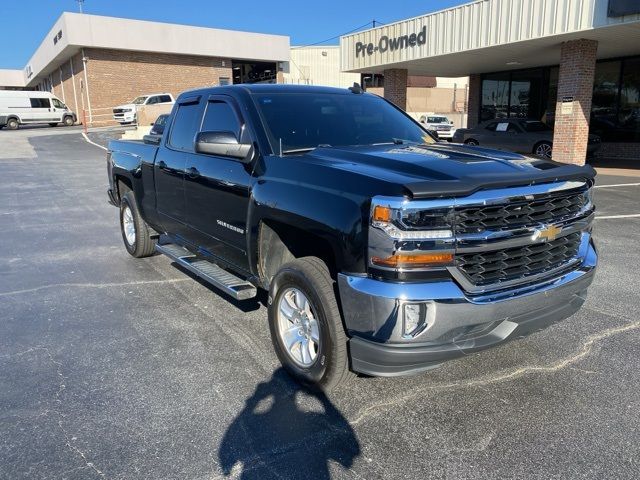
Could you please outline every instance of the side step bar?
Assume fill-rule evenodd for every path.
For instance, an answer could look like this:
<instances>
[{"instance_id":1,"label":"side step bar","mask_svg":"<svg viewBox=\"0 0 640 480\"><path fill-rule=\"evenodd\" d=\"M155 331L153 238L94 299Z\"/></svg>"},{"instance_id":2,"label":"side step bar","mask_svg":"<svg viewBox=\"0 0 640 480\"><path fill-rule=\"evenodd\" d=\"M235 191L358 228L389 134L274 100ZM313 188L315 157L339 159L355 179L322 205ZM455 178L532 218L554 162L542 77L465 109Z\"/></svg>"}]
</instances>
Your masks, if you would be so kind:
<instances>
[{"instance_id":1,"label":"side step bar","mask_svg":"<svg viewBox=\"0 0 640 480\"><path fill-rule=\"evenodd\" d=\"M257 288L252 284L223 269L219 266L206 260L201 259L181 246L174 244L166 244L162 245L158 244L156 250L172 259L175 262L193 273L213 286L229 295L237 300L245 300L257 296Z\"/></svg>"}]
</instances>

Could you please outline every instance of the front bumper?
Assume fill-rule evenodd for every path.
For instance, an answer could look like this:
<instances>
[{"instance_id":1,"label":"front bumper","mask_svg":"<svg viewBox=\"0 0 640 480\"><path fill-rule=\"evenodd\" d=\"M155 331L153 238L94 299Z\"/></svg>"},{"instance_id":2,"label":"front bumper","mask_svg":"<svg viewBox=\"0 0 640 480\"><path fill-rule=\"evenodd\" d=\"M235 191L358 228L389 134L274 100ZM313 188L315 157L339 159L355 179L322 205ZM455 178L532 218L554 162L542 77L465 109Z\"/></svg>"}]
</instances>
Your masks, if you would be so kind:
<instances>
[{"instance_id":1,"label":"front bumper","mask_svg":"<svg viewBox=\"0 0 640 480\"><path fill-rule=\"evenodd\" d=\"M117 113L113 115L113 119L118 122L121 123L132 123L136 121L136 113L134 112L128 112L124 113Z\"/></svg>"},{"instance_id":2,"label":"front bumper","mask_svg":"<svg viewBox=\"0 0 640 480\"><path fill-rule=\"evenodd\" d=\"M365 277L339 275L338 284L346 326L349 336L350 352L353 370L369 375L390 376L417 373L432 368L445 361L488 348L542 329L575 313L584 302L587 288L592 282L597 262L597 253L590 239L585 257L579 267L561 276L533 285L481 297L470 297L452 280L418 284L385 282ZM403 304L423 302L427 305L427 327L415 338L403 338Z\"/></svg>"},{"instance_id":3,"label":"front bumper","mask_svg":"<svg viewBox=\"0 0 640 480\"><path fill-rule=\"evenodd\" d=\"M454 135L454 131L436 131L438 135L438 138L442 139L451 140L453 139Z\"/></svg>"}]
</instances>

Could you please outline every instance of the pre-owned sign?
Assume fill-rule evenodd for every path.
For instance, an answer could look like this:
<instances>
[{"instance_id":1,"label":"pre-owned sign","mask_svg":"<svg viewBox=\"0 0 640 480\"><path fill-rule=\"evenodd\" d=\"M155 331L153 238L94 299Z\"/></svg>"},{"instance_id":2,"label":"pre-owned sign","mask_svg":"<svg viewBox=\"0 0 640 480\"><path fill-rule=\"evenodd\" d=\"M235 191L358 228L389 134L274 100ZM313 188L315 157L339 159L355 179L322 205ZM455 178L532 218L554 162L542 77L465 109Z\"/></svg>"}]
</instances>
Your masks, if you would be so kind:
<instances>
[{"instance_id":1,"label":"pre-owned sign","mask_svg":"<svg viewBox=\"0 0 640 480\"><path fill-rule=\"evenodd\" d=\"M426 27L424 27L417 33L413 33L396 37L390 37L386 35L379 38L377 44L357 42L355 48L356 57L368 55L370 56L377 52L383 53L387 51L394 51L426 44Z\"/></svg>"}]
</instances>

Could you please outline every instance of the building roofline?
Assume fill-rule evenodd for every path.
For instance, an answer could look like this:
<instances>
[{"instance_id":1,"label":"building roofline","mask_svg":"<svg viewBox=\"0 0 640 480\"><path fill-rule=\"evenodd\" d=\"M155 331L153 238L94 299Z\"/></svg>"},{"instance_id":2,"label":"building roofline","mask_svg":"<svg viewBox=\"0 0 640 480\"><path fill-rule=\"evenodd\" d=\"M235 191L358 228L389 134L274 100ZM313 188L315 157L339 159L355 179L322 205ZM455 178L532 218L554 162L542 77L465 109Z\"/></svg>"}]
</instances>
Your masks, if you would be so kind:
<instances>
[{"instance_id":1,"label":"building roofline","mask_svg":"<svg viewBox=\"0 0 640 480\"><path fill-rule=\"evenodd\" d=\"M289 36L269 34L145 20L67 12L63 12L53 25L25 66L23 72L26 86L34 85L62 63L84 48L94 48L141 52L157 53L263 61L289 61ZM113 35L114 30L119 31L118 35Z\"/></svg>"}]
</instances>

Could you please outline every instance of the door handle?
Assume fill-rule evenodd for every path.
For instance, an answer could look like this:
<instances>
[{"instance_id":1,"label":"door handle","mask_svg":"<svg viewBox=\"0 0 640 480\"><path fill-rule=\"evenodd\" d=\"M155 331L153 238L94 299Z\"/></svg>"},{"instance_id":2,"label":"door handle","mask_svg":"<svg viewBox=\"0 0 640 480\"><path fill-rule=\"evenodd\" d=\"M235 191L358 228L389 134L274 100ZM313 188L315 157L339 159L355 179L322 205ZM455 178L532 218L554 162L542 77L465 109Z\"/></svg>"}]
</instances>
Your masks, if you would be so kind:
<instances>
[{"instance_id":1,"label":"door handle","mask_svg":"<svg viewBox=\"0 0 640 480\"><path fill-rule=\"evenodd\" d=\"M164 161L160 160L157 164L158 168L162 170L166 169L167 167L167 165Z\"/></svg>"},{"instance_id":2,"label":"door handle","mask_svg":"<svg viewBox=\"0 0 640 480\"><path fill-rule=\"evenodd\" d=\"M194 179L199 177L200 176L200 172L194 167L189 167L186 172L189 177L190 178Z\"/></svg>"}]
</instances>

